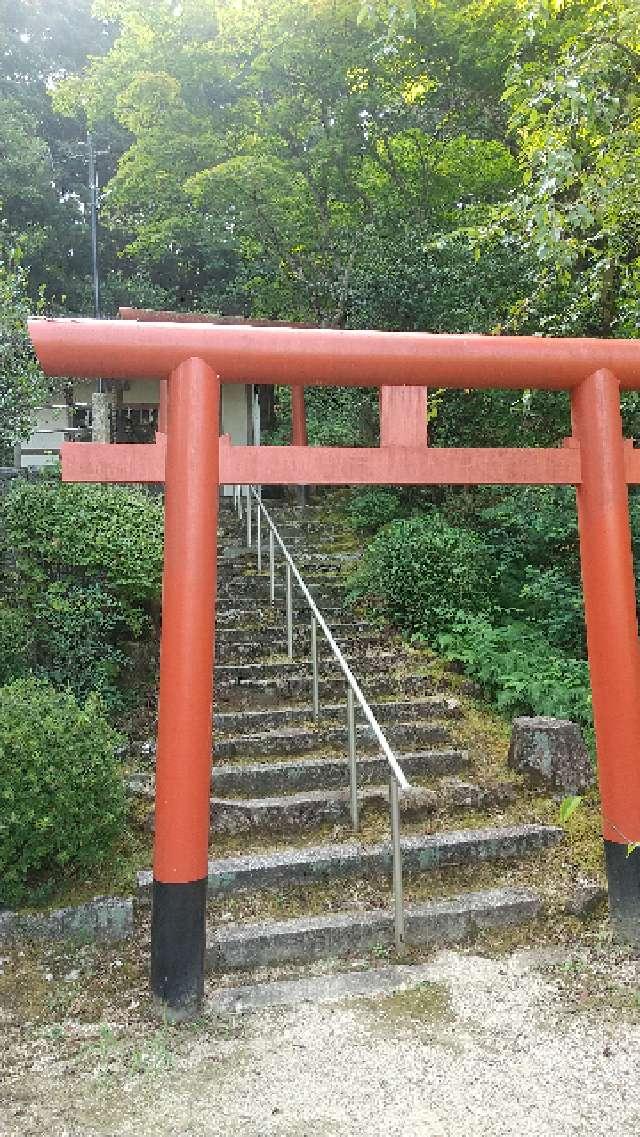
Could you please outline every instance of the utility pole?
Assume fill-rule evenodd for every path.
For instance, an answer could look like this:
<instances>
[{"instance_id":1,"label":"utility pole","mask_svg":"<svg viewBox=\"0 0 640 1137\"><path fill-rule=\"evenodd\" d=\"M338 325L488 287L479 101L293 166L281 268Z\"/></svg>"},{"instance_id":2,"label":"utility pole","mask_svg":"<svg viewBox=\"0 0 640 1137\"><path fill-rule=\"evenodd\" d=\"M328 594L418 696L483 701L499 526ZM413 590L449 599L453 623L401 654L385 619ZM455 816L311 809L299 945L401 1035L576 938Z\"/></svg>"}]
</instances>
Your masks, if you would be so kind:
<instances>
[{"instance_id":1,"label":"utility pole","mask_svg":"<svg viewBox=\"0 0 640 1137\"><path fill-rule=\"evenodd\" d=\"M87 143L89 167L90 210L91 232L92 277L93 285L94 318L100 319L100 294L98 252L98 180L93 143L91 132L87 132Z\"/></svg>"},{"instance_id":2,"label":"utility pole","mask_svg":"<svg viewBox=\"0 0 640 1137\"><path fill-rule=\"evenodd\" d=\"M91 132L87 131L87 146L89 169L90 213L91 237L92 279L94 318L101 319L100 302L100 291L98 253L98 203L99 189L93 142ZM111 412L109 395L105 393L104 381L99 377L97 391L92 396L92 441L111 442Z\"/></svg>"}]
</instances>

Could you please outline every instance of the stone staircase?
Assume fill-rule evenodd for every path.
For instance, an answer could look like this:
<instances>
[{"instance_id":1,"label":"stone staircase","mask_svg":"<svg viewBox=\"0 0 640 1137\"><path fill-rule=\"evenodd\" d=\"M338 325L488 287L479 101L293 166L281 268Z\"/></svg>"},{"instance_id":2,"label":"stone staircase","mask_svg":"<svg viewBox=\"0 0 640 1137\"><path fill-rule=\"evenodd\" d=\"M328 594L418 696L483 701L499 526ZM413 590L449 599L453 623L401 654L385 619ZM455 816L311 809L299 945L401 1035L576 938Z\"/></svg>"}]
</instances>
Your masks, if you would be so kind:
<instances>
[{"instance_id":1,"label":"stone staircase","mask_svg":"<svg viewBox=\"0 0 640 1137\"><path fill-rule=\"evenodd\" d=\"M255 549L244 548L244 526L226 502L221 505L219 526L219 577L216 643L215 760L211 795L212 859L209 864L210 921L207 963L218 984L236 972L280 974L318 960L379 959L389 955L394 937L390 887L391 849L389 836L387 766L368 725L357 719L357 748L361 826L357 836L350 829L345 682L319 632L321 721L313 722L308 608L300 595L295 596L294 662L286 658L283 565L279 562L275 604L270 604L266 529L263 525L263 573L257 574ZM531 887L512 878L512 867L542 856L562 839L561 829L536 823L494 824L517 794L517 786L507 778L487 779L455 739L464 714L460 700L436 683L416 654L406 651L390 632L345 606L342 575L357 555L333 514L328 521L326 499L303 508L285 505L269 507L282 536L352 668L405 773L418 792L409 795L402 808L407 950L410 959L429 946L464 942L478 933L536 920L543 901ZM133 775L132 788L147 804L150 825L153 793L152 753ZM151 873L145 870L138 877L139 901L150 900Z\"/></svg>"}]
</instances>

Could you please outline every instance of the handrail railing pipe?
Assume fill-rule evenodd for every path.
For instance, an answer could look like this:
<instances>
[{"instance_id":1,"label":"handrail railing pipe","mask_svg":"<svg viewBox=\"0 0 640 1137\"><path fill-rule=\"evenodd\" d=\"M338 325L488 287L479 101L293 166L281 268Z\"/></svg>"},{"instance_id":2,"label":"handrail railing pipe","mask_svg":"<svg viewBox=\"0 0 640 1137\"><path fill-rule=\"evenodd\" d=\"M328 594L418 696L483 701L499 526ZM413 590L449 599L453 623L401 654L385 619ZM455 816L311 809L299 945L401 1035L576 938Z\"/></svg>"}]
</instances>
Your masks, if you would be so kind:
<instances>
[{"instance_id":1,"label":"handrail railing pipe","mask_svg":"<svg viewBox=\"0 0 640 1137\"><path fill-rule=\"evenodd\" d=\"M394 930L396 949L401 952L404 943L405 931L400 823L399 790L407 791L411 788L393 752L342 652L308 589L257 490L249 487L257 505L257 515L263 514L269 527L270 591L272 604L275 598L275 543L279 546L284 558L286 573L286 605L288 658L293 660L293 608L292 587L295 580L306 601L311 613L311 650L314 718L318 721L320 709L318 671L317 628L321 629L347 682L347 727L351 818L354 831L359 828L359 808L357 781L355 706L357 702L389 766L389 806L393 868L392 875L394 906Z\"/></svg>"},{"instance_id":2,"label":"handrail railing pipe","mask_svg":"<svg viewBox=\"0 0 640 1137\"><path fill-rule=\"evenodd\" d=\"M394 912L395 945L398 952L402 950L405 938L405 919L403 889L402 856L400 833L400 816L398 783L394 775L390 772L389 781L389 795L390 823L392 846L392 861Z\"/></svg>"},{"instance_id":3,"label":"handrail railing pipe","mask_svg":"<svg viewBox=\"0 0 640 1137\"><path fill-rule=\"evenodd\" d=\"M289 661L293 661L293 594L291 566L287 560L286 569L286 612L287 634L287 652Z\"/></svg>"},{"instance_id":4,"label":"handrail railing pipe","mask_svg":"<svg viewBox=\"0 0 640 1137\"><path fill-rule=\"evenodd\" d=\"M256 530L257 552L257 567L258 573L262 573L262 546L261 523L261 511L259 507L256 512Z\"/></svg>"},{"instance_id":5,"label":"handrail railing pipe","mask_svg":"<svg viewBox=\"0 0 640 1137\"><path fill-rule=\"evenodd\" d=\"M317 638L317 622L315 617L312 613L311 618L311 640L310 644L312 669L312 685L313 713L316 724L319 720L319 674L318 661Z\"/></svg>"},{"instance_id":6,"label":"handrail railing pipe","mask_svg":"<svg viewBox=\"0 0 640 1137\"><path fill-rule=\"evenodd\" d=\"M350 811L353 831L358 833L359 825L359 807L357 791L357 770L355 714L354 695L351 686L347 684L347 728L350 781Z\"/></svg>"}]
</instances>

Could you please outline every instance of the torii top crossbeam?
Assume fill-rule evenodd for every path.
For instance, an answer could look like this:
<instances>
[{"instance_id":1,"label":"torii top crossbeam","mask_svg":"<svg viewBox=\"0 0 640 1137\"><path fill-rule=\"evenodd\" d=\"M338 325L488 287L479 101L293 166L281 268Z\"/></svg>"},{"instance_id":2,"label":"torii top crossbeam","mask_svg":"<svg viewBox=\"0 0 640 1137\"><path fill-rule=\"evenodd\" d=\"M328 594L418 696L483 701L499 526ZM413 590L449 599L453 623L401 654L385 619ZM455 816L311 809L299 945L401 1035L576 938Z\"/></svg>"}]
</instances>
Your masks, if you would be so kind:
<instances>
[{"instance_id":1,"label":"torii top crossbeam","mask_svg":"<svg viewBox=\"0 0 640 1137\"><path fill-rule=\"evenodd\" d=\"M401 385L488 388L570 390L595 371L606 368L615 374L622 389L640 389L640 341L465 335L248 326L75 319L31 319L28 328L44 372L55 377L100 377L110 379L165 378L189 357L198 357L215 370L223 383L240 383L366 386Z\"/></svg>"}]
</instances>

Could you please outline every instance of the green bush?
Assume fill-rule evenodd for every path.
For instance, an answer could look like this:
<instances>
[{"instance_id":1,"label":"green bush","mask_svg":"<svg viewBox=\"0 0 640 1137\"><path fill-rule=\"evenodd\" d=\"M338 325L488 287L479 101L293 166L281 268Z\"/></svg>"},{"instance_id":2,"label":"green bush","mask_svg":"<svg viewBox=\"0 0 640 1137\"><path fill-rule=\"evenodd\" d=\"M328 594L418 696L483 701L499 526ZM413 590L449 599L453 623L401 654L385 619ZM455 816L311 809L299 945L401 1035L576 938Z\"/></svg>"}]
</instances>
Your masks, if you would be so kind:
<instances>
[{"instance_id":1,"label":"green bush","mask_svg":"<svg viewBox=\"0 0 640 1137\"><path fill-rule=\"evenodd\" d=\"M490 608L492 565L486 547L472 532L449 525L438 513L432 512L424 516L393 522L369 544L359 565L348 584L352 598L368 597L374 600L388 618L405 631L419 632L433 642L440 633L446 631L461 611L479 612Z\"/></svg>"},{"instance_id":2,"label":"green bush","mask_svg":"<svg viewBox=\"0 0 640 1137\"><path fill-rule=\"evenodd\" d=\"M358 531L371 533L375 532L393 520L400 518L404 511L400 495L396 490L379 487L372 487L353 493L347 505L347 516L352 527Z\"/></svg>"},{"instance_id":3,"label":"green bush","mask_svg":"<svg viewBox=\"0 0 640 1137\"><path fill-rule=\"evenodd\" d=\"M27 673L31 665L33 656L33 632L30 620L25 612L19 609L14 609L4 606L0 606L0 685L4 684Z\"/></svg>"},{"instance_id":4,"label":"green bush","mask_svg":"<svg viewBox=\"0 0 640 1137\"><path fill-rule=\"evenodd\" d=\"M123 683L131 668L131 658L127 651L128 642L139 639L145 630L150 631L150 622L143 612L123 603L99 585L84 586L59 582L49 585L36 599L32 607L35 671L59 688L69 688L77 698L84 699L91 692L98 693L109 710L120 710L123 705Z\"/></svg>"},{"instance_id":5,"label":"green bush","mask_svg":"<svg viewBox=\"0 0 640 1137\"><path fill-rule=\"evenodd\" d=\"M96 865L107 855L122 830L125 818L125 792L116 752L119 739L102 714L99 702L93 697L81 706L70 693L58 693L44 681L26 677L0 688L0 903L14 904L27 898L39 899L63 876Z\"/></svg>"},{"instance_id":6,"label":"green bush","mask_svg":"<svg viewBox=\"0 0 640 1137\"><path fill-rule=\"evenodd\" d=\"M152 666L156 653L163 552L163 502L142 491L112 486L61 484L55 472L34 481L14 484L0 506L0 542L7 566L2 587L8 606L21 613L3 624L0 614L0 679L6 680L31 670L60 688L68 688L81 700L90 692L99 692L109 713L121 712L148 677L139 655L134 677L131 644L144 638L148 644L147 660ZM11 643L27 645L24 651L12 649ZM24 630L18 636L16 620Z\"/></svg>"},{"instance_id":7,"label":"green bush","mask_svg":"<svg viewBox=\"0 0 640 1137\"><path fill-rule=\"evenodd\" d=\"M163 554L163 504L142 491L116 486L65 484L50 478L31 482L19 481L6 496L3 511L6 545L14 550L18 575L24 582L36 588L46 582L67 577L80 584L99 582L109 587L113 593L135 605L157 603L160 598Z\"/></svg>"},{"instance_id":8,"label":"green bush","mask_svg":"<svg viewBox=\"0 0 640 1137\"><path fill-rule=\"evenodd\" d=\"M551 643L570 655L585 659L586 647L583 598L581 587L573 583L560 566L544 569L526 566L519 596L521 614L528 624L541 631Z\"/></svg>"},{"instance_id":9,"label":"green bush","mask_svg":"<svg viewBox=\"0 0 640 1137\"><path fill-rule=\"evenodd\" d=\"M586 661L561 654L552 647L544 635L523 624L511 624L495 627L484 617L462 614L453 624L450 630L439 635L438 644L445 658L462 664L466 674L476 679L493 696L498 707L510 714L539 714L572 719L590 728L592 715L588 668Z\"/></svg>"}]
</instances>

